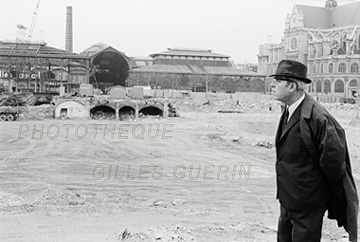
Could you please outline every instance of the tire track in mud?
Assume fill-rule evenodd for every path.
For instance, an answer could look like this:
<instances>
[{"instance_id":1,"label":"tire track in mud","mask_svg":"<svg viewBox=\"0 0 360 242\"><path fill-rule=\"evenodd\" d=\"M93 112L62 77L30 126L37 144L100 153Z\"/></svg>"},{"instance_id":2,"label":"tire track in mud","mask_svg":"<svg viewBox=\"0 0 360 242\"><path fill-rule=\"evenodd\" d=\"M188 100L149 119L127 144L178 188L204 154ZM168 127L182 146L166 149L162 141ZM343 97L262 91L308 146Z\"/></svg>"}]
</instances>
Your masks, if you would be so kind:
<instances>
[{"instance_id":1,"label":"tire track in mud","mask_svg":"<svg viewBox=\"0 0 360 242\"><path fill-rule=\"evenodd\" d=\"M233 187L227 194L229 195L236 194L241 194L236 197L227 196L226 203L231 204L238 204L228 212L233 214L233 219L239 219L242 221L260 221L265 217L271 217L265 223L270 226L276 223L278 211L277 204L275 197L275 185L273 179L275 179L274 167L275 157L274 155L275 151L259 147L252 147L247 144L240 144L231 140L228 136L234 136L231 132L226 129L226 125L224 124L225 128L208 125L206 129L194 130L191 141L196 143L196 147L202 146L205 149L209 150L209 154L221 152L221 156L217 156L215 162L223 160L225 164L231 164L234 162L247 163L251 163L252 167L251 181L243 185L235 182L226 184L222 183L215 185L213 189L219 189L224 196L226 192L223 187ZM179 140L184 143L189 142L189 137L186 139ZM262 188L265 179L273 182L266 182L266 186ZM271 126L270 122L265 124L267 130ZM262 126L259 125L255 127L258 131ZM273 158L274 162L269 161L269 157ZM215 196L214 201L219 200ZM254 155L255 153L259 153L261 150L260 154ZM209 156L210 160L213 157ZM236 160L231 161L232 158ZM210 201L213 199L209 198Z\"/></svg>"},{"instance_id":2,"label":"tire track in mud","mask_svg":"<svg viewBox=\"0 0 360 242\"><path fill-rule=\"evenodd\" d=\"M24 170L24 168L20 167L19 164L18 159L20 159L24 157L29 152L34 149L35 145L36 147L36 143L33 139L27 138L29 139L24 139L29 142L25 149L23 149L15 153L11 154L5 158L4 159L4 164L7 166L3 169L6 171L9 170L13 171L17 171Z\"/></svg>"},{"instance_id":3,"label":"tire track in mud","mask_svg":"<svg viewBox=\"0 0 360 242\"><path fill-rule=\"evenodd\" d=\"M25 165L20 166L20 164L29 163L33 163L33 160L39 158L43 157L47 155L52 152L54 146L54 142L37 142L32 139L31 139L30 143L25 149L18 152L14 154L12 154L5 159L5 163L9 168L10 169L16 171L14 170L26 171Z\"/></svg>"},{"instance_id":4,"label":"tire track in mud","mask_svg":"<svg viewBox=\"0 0 360 242\"><path fill-rule=\"evenodd\" d=\"M39 139L35 139L29 136L24 139L28 144L25 149L18 150L17 152L9 155L3 160L5 165L2 176L6 177L7 176L12 176L12 179L7 179L12 181L7 184L8 187L26 188L30 186L35 186L41 184L47 180L48 180L47 176L45 173L48 168L47 164L49 160L53 160L53 156L59 153L60 147L57 140ZM70 146L73 147L78 147L76 146Z\"/></svg>"},{"instance_id":5,"label":"tire track in mud","mask_svg":"<svg viewBox=\"0 0 360 242\"><path fill-rule=\"evenodd\" d=\"M37 176L35 171L39 168L34 166L38 165L37 164L38 157L48 154L53 146L52 144L41 142L31 139L26 139L29 141L29 145L25 148L16 153L10 155L4 159L4 163L6 167L3 170L2 175L4 178L10 176L13 178L11 179L7 179L8 182L4 183L1 185L3 188L7 187L9 188L24 189L34 185L38 187L39 180Z\"/></svg>"},{"instance_id":6,"label":"tire track in mud","mask_svg":"<svg viewBox=\"0 0 360 242\"><path fill-rule=\"evenodd\" d=\"M96 162L109 162L113 161L118 158L125 159L131 159L135 157L135 156L131 150L126 146L121 143L105 139L95 139L97 140L92 140L84 141L82 142L86 142L86 145L82 147L85 150L83 151L90 150L92 155L91 160L96 159Z\"/></svg>"}]
</instances>

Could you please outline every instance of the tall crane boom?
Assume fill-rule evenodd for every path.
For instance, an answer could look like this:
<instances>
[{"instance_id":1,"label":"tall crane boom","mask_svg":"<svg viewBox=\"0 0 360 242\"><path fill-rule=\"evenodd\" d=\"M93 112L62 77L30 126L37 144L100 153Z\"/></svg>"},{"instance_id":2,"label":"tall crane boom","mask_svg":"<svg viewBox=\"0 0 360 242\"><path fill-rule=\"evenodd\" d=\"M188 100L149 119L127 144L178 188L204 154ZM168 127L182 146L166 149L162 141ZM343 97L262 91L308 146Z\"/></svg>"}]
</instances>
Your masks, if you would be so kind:
<instances>
[{"instance_id":1,"label":"tall crane boom","mask_svg":"<svg viewBox=\"0 0 360 242\"><path fill-rule=\"evenodd\" d=\"M27 38L27 42L30 42L32 37L33 32L36 20L38 12L40 0L38 0L38 2L34 12L33 15L32 21L28 32Z\"/></svg>"}]
</instances>

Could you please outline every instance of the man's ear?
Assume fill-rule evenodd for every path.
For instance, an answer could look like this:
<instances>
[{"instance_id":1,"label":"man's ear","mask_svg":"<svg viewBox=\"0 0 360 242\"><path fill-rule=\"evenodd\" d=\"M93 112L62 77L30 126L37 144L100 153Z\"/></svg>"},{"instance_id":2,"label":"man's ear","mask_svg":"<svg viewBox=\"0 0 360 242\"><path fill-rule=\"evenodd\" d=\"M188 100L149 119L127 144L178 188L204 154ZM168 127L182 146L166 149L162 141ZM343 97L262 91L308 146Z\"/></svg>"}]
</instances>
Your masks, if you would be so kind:
<instances>
[{"instance_id":1,"label":"man's ear","mask_svg":"<svg viewBox=\"0 0 360 242\"><path fill-rule=\"evenodd\" d=\"M291 82L290 85L290 92L292 92L296 91L297 87L297 84L295 82Z\"/></svg>"}]
</instances>

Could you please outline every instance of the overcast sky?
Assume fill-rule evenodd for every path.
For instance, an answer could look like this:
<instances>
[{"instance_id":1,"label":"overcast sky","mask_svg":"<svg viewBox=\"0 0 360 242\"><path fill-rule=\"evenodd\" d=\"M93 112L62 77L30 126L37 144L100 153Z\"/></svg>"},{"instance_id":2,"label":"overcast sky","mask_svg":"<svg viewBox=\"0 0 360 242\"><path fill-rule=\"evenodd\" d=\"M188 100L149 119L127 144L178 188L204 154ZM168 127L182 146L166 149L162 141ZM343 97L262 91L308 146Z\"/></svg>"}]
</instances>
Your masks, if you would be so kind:
<instances>
[{"instance_id":1,"label":"overcast sky","mask_svg":"<svg viewBox=\"0 0 360 242\"><path fill-rule=\"evenodd\" d=\"M164 51L170 47L198 48L210 49L214 52L227 55L236 63L257 63L258 46L267 42L268 36L272 36L273 43L280 43L284 31L286 15L291 13L294 4L317 6L325 6L326 0L40 0L38 12L32 36L32 41L44 41L49 46L65 49L65 23L67 6L73 6L73 51L79 53L92 45L100 42L110 45L129 56L148 56L153 53ZM18 33L16 25L20 24L30 28L38 0L0 0L0 40L15 40ZM351 2L338 0L339 5Z\"/></svg>"}]
</instances>

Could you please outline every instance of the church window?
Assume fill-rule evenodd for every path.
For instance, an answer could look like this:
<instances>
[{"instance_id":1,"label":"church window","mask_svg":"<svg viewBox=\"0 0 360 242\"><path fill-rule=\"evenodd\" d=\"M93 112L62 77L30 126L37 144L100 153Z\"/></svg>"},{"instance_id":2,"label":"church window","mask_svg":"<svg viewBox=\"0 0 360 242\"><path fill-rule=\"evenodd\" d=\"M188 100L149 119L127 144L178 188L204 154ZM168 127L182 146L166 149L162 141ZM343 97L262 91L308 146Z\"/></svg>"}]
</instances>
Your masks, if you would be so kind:
<instances>
[{"instance_id":1,"label":"church window","mask_svg":"<svg viewBox=\"0 0 360 242\"><path fill-rule=\"evenodd\" d=\"M297 18L295 17L293 17L293 23L296 24L297 20Z\"/></svg>"},{"instance_id":2,"label":"church window","mask_svg":"<svg viewBox=\"0 0 360 242\"><path fill-rule=\"evenodd\" d=\"M319 56L323 56L323 46L322 43L319 47Z\"/></svg>"},{"instance_id":3,"label":"church window","mask_svg":"<svg viewBox=\"0 0 360 242\"><path fill-rule=\"evenodd\" d=\"M320 32L318 35L318 40L319 42L323 42L323 36Z\"/></svg>"},{"instance_id":4,"label":"church window","mask_svg":"<svg viewBox=\"0 0 360 242\"><path fill-rule=\"evenodd\" d=\"M344 91L344 82L342 80L338 79L335 83L335 92L338 93L343 93Z\"/></svg>"},{"instance_id":5,"label":"church window","mask_svg":"<svg viewBox=\"0 0 360 242\"><path fill-rule=\"evenodd\" d=\"M358 87L358 81L355 79L351 80L351 82L349 84L350 87Z\"/></svg>"},{"instance_id":6,"label":"church window","mask_svg":"<svg viewBox=\"0 0 360 242\"><path fill-rule=\"evenodd\" d=\"M324 83L324 93L328 94L329 93L331 92L331 84L329 80L325 80Z\"/></svg>"},{"instance_id":7,"label":"church window","mask_svg":"<svg viewBox=\"0 0 360 242\"><path fill-rule=\"evenodd\" d=\"M298 49L297 48L297 40L295 37L291 39L291 48L294 50Z\"/></svg>"},{"instance_id":8,"label":"church window","mask_svg":"<svg viewBox=\"0 0 360 242\"><path fill-rule=\"evenodd\" d=\"M333 73L333 64L331 62L329 65L329 73Z\"/></svg>"},{"instance_id":9,"label":"church window","mask_svg":"<svg viewBox=\"0 0 360 242\"><path fill-rule=\"evenodd\" d=\"M336 53L339 48L339 46L338 41L334 40L331 45L331 49L330 54L332 55Z\"/></svg>"},{"instance_id":10,"label":"church window","mask_svg":"<svg viewBox=\"0 0 360 242\"><path fill-rule=\"evenodd\" d=\"M346 65L344 63L340 63L338 68L338 72L341 73L345 73L346 71Z\"/></svg>"},{"instance_id":11,"label":"church window","mask_svg":"<svg viewBox=\"0 0 360 242\"><path fill-rule=\"evenodd\" d=\"M317 93L321 93L322 89L322 84L320 80L317 80L316 85L316 91Z\"/></svg>"},{"instance_id":12,"label":"church window","mask_svg":"<svg viewBox=\"0 0 360 242\"><path fill-rule=\"evenodd\" d=\"M312 84L307 86L309 86L308 91L310 92L314 92L314 83L310 83Z\"/></svg>"},{"instance_id":13,"label":"church window","mask_svg":"<svg viewBox=\"0 0 360 242\"><path fill-rule=\"evenodd\" d=\"M351 73L358 73L359 71L359 65L357 63L353 63L351 66Z\"/></svg>"},{"instance_id":14,"label":"church window","mask_svg":"<svg viewBox=\"0 0 360 242\"><path fill-rule=\"evenodd\" d=\"M342 37L342 46L345 51L346 51L346 42L347 36L345 33Z\"/></svg>"},{"instance_id":15,"label":"church window","mask_svg":"<svg viewBox=\"0 0 360 242\"><path fill-rule=\"evenodd\" d=\"M311 42L313 41L312 35L310 34L308 34L308 41Z\"/></svg>"}]
</instances>

